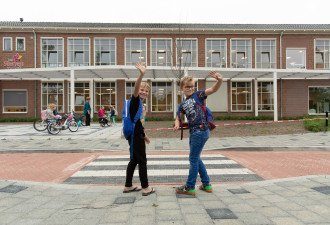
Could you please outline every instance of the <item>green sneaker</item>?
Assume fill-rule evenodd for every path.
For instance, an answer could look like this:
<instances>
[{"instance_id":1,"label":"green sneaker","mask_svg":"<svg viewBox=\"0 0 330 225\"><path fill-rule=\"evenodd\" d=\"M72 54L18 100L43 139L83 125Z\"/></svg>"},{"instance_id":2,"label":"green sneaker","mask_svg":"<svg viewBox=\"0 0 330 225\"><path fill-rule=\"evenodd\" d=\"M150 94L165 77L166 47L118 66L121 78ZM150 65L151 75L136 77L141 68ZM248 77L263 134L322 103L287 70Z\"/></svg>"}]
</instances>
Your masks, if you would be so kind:
<instances>
[{"instance_id":1,"label":"green sneaker","mask_svg":"<svg viewBox=\"0 0 330 225\"><path fill-rule=\"evenodd\" d=\"M191 195L195 195L195 189L191 189L189 188L185 185L181 186L176 188L176 193L180 194Z\"/></svg>"},{"instance_id":2,"label":"green sneaker","mask_svg":"<svg viewBox=\"0 0 330 225\"><path fill-rule=\"evenodd\" d=\"M201 184L203 185L199 186L199 189L210 193L213 191L212 186L211 184Z\"/></svg>"}]
</instances>

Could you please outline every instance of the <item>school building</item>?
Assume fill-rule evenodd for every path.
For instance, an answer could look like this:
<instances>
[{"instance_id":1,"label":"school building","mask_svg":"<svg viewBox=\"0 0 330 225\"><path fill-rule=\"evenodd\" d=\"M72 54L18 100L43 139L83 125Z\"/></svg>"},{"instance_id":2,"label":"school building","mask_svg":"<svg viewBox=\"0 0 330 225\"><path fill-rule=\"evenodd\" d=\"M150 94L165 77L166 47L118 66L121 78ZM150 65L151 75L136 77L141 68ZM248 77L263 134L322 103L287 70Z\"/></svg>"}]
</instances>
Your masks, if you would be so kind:
<instances>
[{"instance_id":1,"label":"school building","mask_svg":"<svg viewBox=\"0 0 330 225\"><path fill-rule=\"evenodd\" d=\"M215 81L209 75L209 71L216 70L225 78L219 91L207 98L206 104L212 111L214 116L229 115L271 115L275 120L283 116L322 115L329 110L330 94L330 24L165 24L111 23L71 23L49 22L16 22L0 21L0 118L17 117L38 117L48 103L56 103L59 113L68 113L71 109L82 113L84 101L87 96L91 97L91 106L95 117L99 108L104 105L107 110L113 105L121 115L124 102L132 93L138 73L134 65L139 60L147 65L147 72L144 79L152 87L147 103L147 117L175 117L177 108L183 97L177 80L182 76L191 75L195 77L197 89L201 90L212 86Z\"/></svg>"}]
</instances>

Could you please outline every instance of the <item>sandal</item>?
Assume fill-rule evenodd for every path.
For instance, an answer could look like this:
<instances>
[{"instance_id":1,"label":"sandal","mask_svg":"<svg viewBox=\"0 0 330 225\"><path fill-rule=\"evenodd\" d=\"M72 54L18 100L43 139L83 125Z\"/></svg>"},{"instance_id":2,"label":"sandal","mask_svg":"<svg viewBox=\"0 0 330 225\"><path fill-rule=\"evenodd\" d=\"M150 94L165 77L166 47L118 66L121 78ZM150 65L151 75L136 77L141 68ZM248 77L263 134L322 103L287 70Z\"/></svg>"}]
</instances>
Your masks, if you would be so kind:
<instances>
[{"instance_id":1,"label":"sandal","mask_svg":"<svg viewBox=\"0 0 330 225\"><path fill-rule=\"evenodd\" d=\"M129 190L124 190L123 193L127 193L143 190L140 188L137 187L139 186L135 186L133 189Z\"/></svg>"},{"instance_id":2,"label":"sandal","mask_svg":"<svg viewBox=\"0 0 330 225\"><path fill-rule=\"evenodd\" d=\"M153 193L155 193L155 189L153 188L151 188L151 191L146 193L142 193L142 196L147 196Z\"/></svg>"}]
</instances>

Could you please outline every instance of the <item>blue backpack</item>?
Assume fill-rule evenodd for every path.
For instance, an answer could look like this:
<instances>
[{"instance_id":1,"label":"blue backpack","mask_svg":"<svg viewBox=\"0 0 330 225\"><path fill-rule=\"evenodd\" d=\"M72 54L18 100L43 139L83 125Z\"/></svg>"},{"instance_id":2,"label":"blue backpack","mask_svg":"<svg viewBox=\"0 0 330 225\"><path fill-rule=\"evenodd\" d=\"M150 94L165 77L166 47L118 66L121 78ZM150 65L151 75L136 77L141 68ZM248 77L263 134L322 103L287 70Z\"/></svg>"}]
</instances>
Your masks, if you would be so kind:
<instances>
[{"instance_id":1,"label":"blue backpack","mask_svg":"<svg viewBox=\"0 0 330 225\"><path fill-rule=\"evenodd\" d=\"M205 106L205 105L201 103L198 97L194 92L193 95L192 95L195 100L197 104L199 104L203 111L205 116L208 123L208 126L211 132L214 128L216 128L214 121L213 115L212 114L209 108ZM177 114L180 124L181 130L181 141L183 137L183 126L182 121L180 117L180 109L183 102L179 105L178 109Z\"/></svg>"},{"instance_id":2,"label":"blue backpack","mask_svg":"<svg viewBox=\"0 0 330 225\"><path fill-rule=\"evenodd\" d=\"M132 121L130 113L130 104L131 100L125 100L124 107L122 115L123 127L123 133L126 140L128 140L130 136L131 137L130 154L131 159L133 159L133 147L134 131L136 122L140 119L140 116L143 110L143 105L141 100L139 97L139 101L140 101L138 110L133 120L133 123Z\"/></svg>"}]
</instances>

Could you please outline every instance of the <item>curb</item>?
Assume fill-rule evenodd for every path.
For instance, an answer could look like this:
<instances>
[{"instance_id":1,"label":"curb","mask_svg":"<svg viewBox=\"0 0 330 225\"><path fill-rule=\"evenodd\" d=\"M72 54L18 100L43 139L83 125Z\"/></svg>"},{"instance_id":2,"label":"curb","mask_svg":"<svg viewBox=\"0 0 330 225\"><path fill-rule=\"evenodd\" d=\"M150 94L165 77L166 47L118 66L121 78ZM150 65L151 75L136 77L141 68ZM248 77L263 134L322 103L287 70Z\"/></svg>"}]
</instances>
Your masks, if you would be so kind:
<instances>
[{"instance_id":1,"label":"curb","mask_svg":"<svg viewBox=\"0 0 330 225\"><path fill-rule=\"evenodd\" d=\"M265 147L261 146L254 147L229 147L210 149L203 149L203 151L330 151L330 147L326 146L322 147L323 146L294 146L290 147L286 146L269 146ZM65 149L67 150L59 149L52 149L54 150L47 149L41 150L43 149L35 150L22 149L20 150L0 150L0 154L30 154L51 153L55 154L57 153L61 154L66 153L100 153L105 152L103 153L110 152L128 152L125 150L121 150L99 149ZM161 153L170 152L189 152L189 149L185 150L172 150L174 149L168 150L151 150L149 149L148 153L157 152L163 152Z\"/></svg>"}]
</instances>

